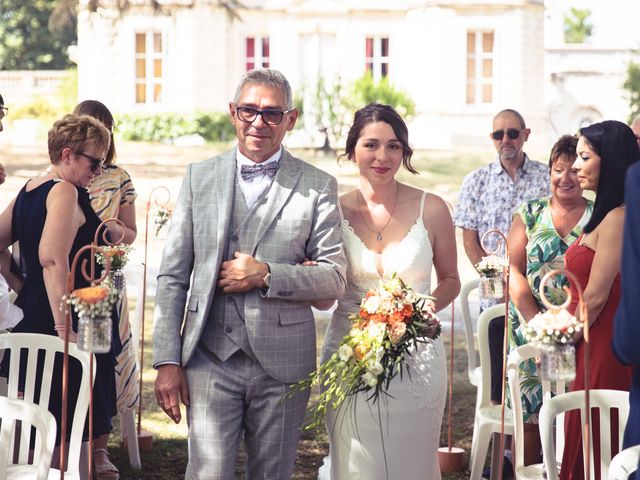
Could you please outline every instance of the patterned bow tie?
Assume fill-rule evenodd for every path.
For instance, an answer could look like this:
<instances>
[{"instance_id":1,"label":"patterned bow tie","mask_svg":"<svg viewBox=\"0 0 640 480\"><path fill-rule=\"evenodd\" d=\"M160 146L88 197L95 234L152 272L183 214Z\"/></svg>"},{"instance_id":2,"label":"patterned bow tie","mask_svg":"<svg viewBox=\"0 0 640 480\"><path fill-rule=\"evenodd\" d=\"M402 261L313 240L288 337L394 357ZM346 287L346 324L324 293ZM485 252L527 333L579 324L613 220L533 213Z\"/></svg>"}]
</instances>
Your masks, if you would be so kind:
<instances>
[{"instance_id":1,"label":"patterned bow tie","mask_svg":"<svg viewBox=\"0 0 640 480\"><path fill-rule=\"evenodd\" d=\"M262 175L267 175L270 177L274 177L278 169L278 162L271 162L266 164L248 165L241 165L241 176L244 181L250 180L257 176Z\"/></svg>"}]
</instances>

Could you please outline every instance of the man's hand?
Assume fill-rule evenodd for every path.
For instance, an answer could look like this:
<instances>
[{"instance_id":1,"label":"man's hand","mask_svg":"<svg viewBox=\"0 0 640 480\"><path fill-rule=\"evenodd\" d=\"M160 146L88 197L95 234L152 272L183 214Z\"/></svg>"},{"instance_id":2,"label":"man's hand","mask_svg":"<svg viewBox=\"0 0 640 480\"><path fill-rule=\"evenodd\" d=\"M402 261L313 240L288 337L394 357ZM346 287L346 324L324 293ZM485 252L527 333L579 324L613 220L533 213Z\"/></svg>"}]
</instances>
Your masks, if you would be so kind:
<instances>
[{"instance_id":1,"label":"man's hand","mask_svg":"<svg viewBox=\"0 0 640 480\"><path fill-rule=\"evenodd\" d=\"M159 366L157 373L155 384L155 393L158 404L164 411L176 424L180 422L181 418L180 406L179 403L181 399L185 406L189 406L189 394L188 383L182 367L178 365L169 364Z\"/></svg>"},{"instance_id":2,"label":"man's hand","mask_svg":"<svg viewBox=\"0 0 640 480\"><path fill-rule=\"evenodd\" d=\"M256 288L261 288L265 287L263 279L269 271L267 264L258 261L252 256L238 252L235 252L233 260L223 262L221 268L219 275L218 287L222 289L225 293L237 293L246 292Z\"/></svg>"}]
</instances>

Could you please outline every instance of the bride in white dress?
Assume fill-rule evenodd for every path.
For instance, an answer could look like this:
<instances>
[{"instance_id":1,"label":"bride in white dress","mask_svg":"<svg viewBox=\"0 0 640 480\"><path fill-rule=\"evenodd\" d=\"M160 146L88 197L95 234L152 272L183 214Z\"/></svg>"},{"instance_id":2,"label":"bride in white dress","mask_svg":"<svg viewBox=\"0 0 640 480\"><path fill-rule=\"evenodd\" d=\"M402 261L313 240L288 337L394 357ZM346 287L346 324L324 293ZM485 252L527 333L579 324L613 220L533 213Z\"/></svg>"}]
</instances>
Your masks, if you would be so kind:
<instances>
[{"instance_id":1,"label":"bride in white dress","mask_svg":"<svg viewBox=\"0 0 640 480\"><path fill-rule=\"evenodd\" d=\"M348 260L347 291L338 304L326 333L322 356L323 361L336 351L341 340L350 330L349 314L354 313L367 290L377 285L380 279L388 279L395 273L418 292L432 295L437 299L428 306L436 312L447 306L456 296L460 288L457 266L454 228L448 208L442 198L398 182L395 177L401 165L412 173L417 173L410 163L412 151L408 143L407 127L399 115L390 107L373 103L357 112L347 138L346 157L359 167L359 184L357 189L340 197L341 225ZM439 480L440 476L437 453L446 394L446 358L442 338L419 346L407 360L409 367L401 379L399 375L390 383L389 397L382 395L375 404L360 393L354 403L347 400L339 410L328 415L327 426L330 437L330 457L320 471L319 479L344 480L367 479ZM436 271L437 284L432 293L430 286L432 265Z\"/></svg>"}]
</instances>

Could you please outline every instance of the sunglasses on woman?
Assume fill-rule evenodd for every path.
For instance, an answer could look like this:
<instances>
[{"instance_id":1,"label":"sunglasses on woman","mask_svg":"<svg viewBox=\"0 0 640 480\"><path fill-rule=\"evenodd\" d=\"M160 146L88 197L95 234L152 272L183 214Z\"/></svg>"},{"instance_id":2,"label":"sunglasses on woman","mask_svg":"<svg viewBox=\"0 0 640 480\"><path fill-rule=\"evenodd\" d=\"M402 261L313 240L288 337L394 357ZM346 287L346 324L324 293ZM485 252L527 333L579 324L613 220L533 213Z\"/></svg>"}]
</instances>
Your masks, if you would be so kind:
<instances>
[{"instance_id":1,"label":"sunglasses on woman","mask_svg":"<svg viewBox=\"0 0 640 480\"><path fill-rule=\"evenodd\" d=\"M514 140L519 137L522 130L519 130L514 128L510 128L506 130L498 130L491 133L491 136L494 140L499 141L503 140L505 133L509 139Z\"/></svg>"},{"instance_id":2,"label":"sunglasses on woman","mask_svg":"<svg viewBox=\"0 0 640 480\"><path fill-rule=\"evenodd\" d=\"M104 158L105 157L101 158L94 157L81 151L77 151L79 152L74 152L78 155L84 156L86 158L90 161L91 165L91 168L90 166L92 172L96 172L100 167L104 168L106 159Z\"/></svg>"}]
</instances>

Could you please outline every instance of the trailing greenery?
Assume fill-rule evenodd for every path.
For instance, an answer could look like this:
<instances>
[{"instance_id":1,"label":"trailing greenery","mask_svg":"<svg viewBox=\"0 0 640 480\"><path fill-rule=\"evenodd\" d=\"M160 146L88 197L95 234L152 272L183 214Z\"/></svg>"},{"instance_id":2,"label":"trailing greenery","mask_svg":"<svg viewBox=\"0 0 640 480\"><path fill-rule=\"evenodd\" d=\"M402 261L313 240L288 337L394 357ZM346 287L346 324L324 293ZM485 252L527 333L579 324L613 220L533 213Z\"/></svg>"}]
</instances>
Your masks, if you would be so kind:
<instances>
[{"instance_id":1,"label":"trailing greenery","mask_svg":"<svg viewBox=\"0 0 640 480\"><path fill-rule=\"evenodd\" d=\"M588 20L591 15L591 10L572 7L564 17L564 41L567 43L583 43L591 37L593 29L593 24Z\"/></svg>"},{"instance_id":2,"label":"trailing greenery","mask_svg":"<svg viewBox=\"0 0 640 480\"><path fill-rule=\"evenodd\" d=\"M233 138L235 132L227 113L210 113L200 112L194 114L182 116L174 113L144 114L127 114L116 116L116 121L118 133L124 140L137 141L165 141L172 140L181 136L198 134L208 142L221 141L227 141Z\"/></svg>"}]
</instances>

